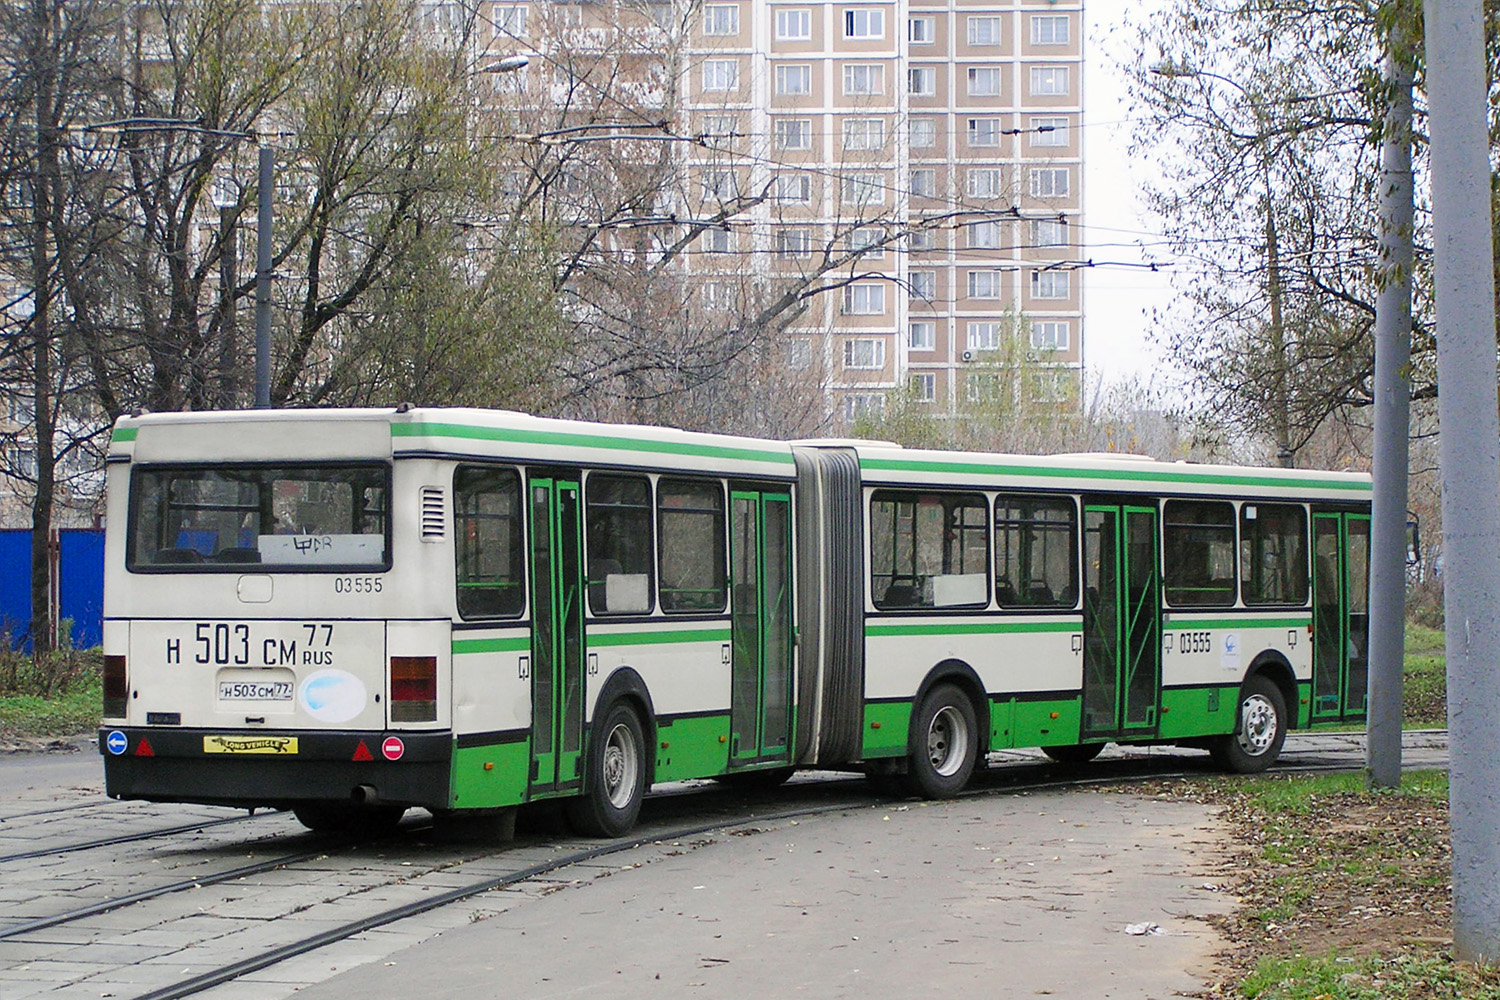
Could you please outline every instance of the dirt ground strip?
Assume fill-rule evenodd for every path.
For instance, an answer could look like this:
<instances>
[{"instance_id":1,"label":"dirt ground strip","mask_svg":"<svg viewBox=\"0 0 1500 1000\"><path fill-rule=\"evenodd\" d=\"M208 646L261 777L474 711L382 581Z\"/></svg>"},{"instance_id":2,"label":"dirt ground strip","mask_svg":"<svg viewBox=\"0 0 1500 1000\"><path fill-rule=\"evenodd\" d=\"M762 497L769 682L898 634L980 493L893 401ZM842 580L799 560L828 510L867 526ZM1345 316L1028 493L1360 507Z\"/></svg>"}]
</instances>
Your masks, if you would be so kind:
<instances>
[{"instance_id":1,"label":"dirt ground strip","mask_svg":"<svg viewBox=\"0 0 1500 1000\"><path fill-rule=\"evenodd\" d=\"M1451 947L1451 850L1446 802L1420 796L1337 793L1315 796L1313 810L1270 814L1254 803L1252 791L1194 783L1143 785L1141 792L1165 799L1187 798L1221 807L1220 820L1232 837L1219 879L1241 902L1230 914L1209 918L1229 944L1220 954L1209 986L1199 995L1209 998L1243 998L1241 984L1262 960L1337 955L1342 959L1417 960L1446 955Z\"/></svg>"}]
</instances>

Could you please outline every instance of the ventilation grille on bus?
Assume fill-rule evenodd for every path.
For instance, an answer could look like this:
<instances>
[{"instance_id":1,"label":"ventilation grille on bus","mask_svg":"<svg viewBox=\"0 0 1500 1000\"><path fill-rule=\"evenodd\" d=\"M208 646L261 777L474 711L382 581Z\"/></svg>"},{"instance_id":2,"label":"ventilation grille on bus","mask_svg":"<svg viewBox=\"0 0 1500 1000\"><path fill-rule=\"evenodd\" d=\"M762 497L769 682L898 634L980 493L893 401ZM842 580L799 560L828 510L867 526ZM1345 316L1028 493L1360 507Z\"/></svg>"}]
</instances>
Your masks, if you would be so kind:
<instances>
[{"instance_id":1,"label":"ventilation grille on bus","mask_svg":"<svg viewBox=\"0 0 1500 1000\"><path fill-rule=\"evenodd\" d=\"M421 523L420 532L422 540L426 542L435 542L443 540L445 533L444 506L443 488L435 486L426 486L421 489L420 497Z\"/></svg>"}]
</instances>

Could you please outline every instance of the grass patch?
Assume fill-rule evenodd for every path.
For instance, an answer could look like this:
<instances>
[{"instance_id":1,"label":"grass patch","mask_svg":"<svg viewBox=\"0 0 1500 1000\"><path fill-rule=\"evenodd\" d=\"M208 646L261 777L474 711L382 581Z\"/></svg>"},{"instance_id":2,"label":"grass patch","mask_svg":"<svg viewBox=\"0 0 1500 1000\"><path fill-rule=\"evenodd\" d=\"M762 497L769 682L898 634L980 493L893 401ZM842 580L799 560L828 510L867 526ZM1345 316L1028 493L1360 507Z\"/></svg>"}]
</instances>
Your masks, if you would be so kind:
<instances>
[{"instance_id":1,"label":"grass patch","mask_svg":"<svg viewBox=\"0 0 1500 1000\"><path fill-rule=\"evenodd\" d=\"M1387 961L1330 955L1319 958L1300 956L1287 959L1270 959L1259 962L1254 972L1241 983L1242 994L1251 1000L1429 1000L1500 1000L1500 972L1437 957L1396 959Z\"/></svg>"},{"instance_id":2,"label":"grass patch","mask_svg":"<svg viewBox=\"0 0 1500 1000\"><path fill-rule=\"evenodd\" d=\"M14 694L0 696L0 736L47 737L69 736L94 731L100 723L102 699L102 680L96 675L87 681L73 685L64 693L50 697Z\"/></svg>"},{"instance_id":3,"label":"grass patch","mask_svg":"<svg viewBox=\"0 0 1500 1000\"><path fill-rule=\"evenodd\" d=\"M40 738L76 735L96 730L102 713L102 652L97 649L82 651L64 647L39 660L12 650L4 636L0 636L0 737Z\"/></svg>"}]
</instances>

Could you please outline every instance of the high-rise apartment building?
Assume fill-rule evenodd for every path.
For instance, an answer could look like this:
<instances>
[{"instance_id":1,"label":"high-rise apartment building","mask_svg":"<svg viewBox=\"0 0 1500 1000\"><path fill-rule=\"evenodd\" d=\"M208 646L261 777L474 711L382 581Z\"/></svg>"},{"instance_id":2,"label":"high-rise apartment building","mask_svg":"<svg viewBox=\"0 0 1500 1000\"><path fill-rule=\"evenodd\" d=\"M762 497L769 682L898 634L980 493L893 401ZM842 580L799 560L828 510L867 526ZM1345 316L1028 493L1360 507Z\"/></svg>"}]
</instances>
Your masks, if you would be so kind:
<instances>
[{"instance_id":1,"label":"high-rise apartment building","mask_svg":"<svg viewBox=\"0 0 1500 1000\"><path fill-rule=\"evenodd\" d=\"M681 142L682 184L657 207L673 220L722 222L704 229L683 265L708 310L793 282L822 289L784 330L790 366L819 364L831 392L830 406L846 419L883 406L890 392L902 391L942 412L1001 391L1066 400L1077 383L1082 341L1082 271L1075 267L1082 200L1082 0L893 0L889 2L808 2L804 0L713 0L695 5L494 4L492 49L534 53L542 76L556 74L556 46L567 44L567 24L603 52L603 35L635 23L639 64L615 78L656 92L660 108Z\"/></svg>"}]
</instances>

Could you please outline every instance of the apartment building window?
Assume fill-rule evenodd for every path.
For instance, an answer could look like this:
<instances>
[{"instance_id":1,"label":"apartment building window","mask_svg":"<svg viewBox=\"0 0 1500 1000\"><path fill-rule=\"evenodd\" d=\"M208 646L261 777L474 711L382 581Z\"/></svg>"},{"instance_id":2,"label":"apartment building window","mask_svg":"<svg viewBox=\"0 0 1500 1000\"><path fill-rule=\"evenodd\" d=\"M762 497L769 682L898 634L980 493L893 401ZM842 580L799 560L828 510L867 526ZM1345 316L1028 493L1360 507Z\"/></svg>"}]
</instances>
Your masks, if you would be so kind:
<instances>
[{"instance_id":1,"label":"apartment building window","mask_svg":"<svg viewBox=\"0 0 1500 1000\"><path fill-rule=\"evenodd\" d=\"M711 254L727 254L733 251L732 233L726 228L715 228L705 229L701 239L701 247L703 252Z\"/></svg>"},{"instance_id":2,"label":"apartment building window","mask_svg":"<svg viewBox=\"0 0 1500 1000\"><path fill-rule=\"evenodd\" d=\"M1037 198L1066 198L1070 192L1070 171L1067 167L1053 168L1031 168L1029 175L1029 185L1031 196Z\"/></svg>"},{"instance_id":3,"label":"apartment building window","mask_svg":"<svg viewBox=\"0 0 1500 1000\"><path fill-rule=\"evenodd\" d=\"M844 11L844 37L851 39L880 39L884 37L884 11L879 9L855 8Z\"/></svg>"},{"instance_id":4,"label":"apartment building window","mask_svg":"<svg viewBox=\"0 0 1500 1000\"><path fill-rule=\"evenodd\" d=\"M703 34L710 36L731 36L739 33L739 6L734 4L709 4L704 6L703 23Z\"/></svg>"},{"instance_id":5,"label":"apartment building window","mask_svg":"<svg viewBox=\"0 0 1500 1000\"><path fill-rule=\"evenodd\" d=\"M520 38L526 36L527 16L527 8L522 6L497 6L494 13L496 37L503 36L511 38Z\"/></svg>"},{"instance_id":6,"label":"apartment building window","mask_svg":"<svg viewBox=\"0 0 1500 1000\"><path fill-rule=\"evenodd\" d=\"M909 189L911 196L929 198L935 197L935 170L931 168L915 168L910 171Z\"/></svg>"},{"instance_id":7,"label":"apartment building window","mask_svg":"<svg viewBox=\"0 0 1500 1000\"><path fill-rule=\"evenodd\" d=\"M812 363L812 353L810 340L806 338L792 338L785 343L785 359L787 367L792 370L803 370L809 368Z\"/></svg>"},{"instance_id":8,"label":"apartment building window","mask_svg":"<svg viewBox=\"0 0 1500 1000\"><path fill-rule=\"evenodd\" d=\"M777 119L774 126L775 140L777 148L785 150L806 150L811 148L811 123L809 119Z\"/></svg>"},{"instance_id":9,"label":"apartment building window","mask_svg":"<svg viewBox=\"0 0 1500 1000\"><path fill-rule=\"evenodd\" d=\"M968 43L972 46L997 46L1001 44L1001 29L1000 18L995 16L970 16L967 20Z\"/></svg>"},{"instance_id":10,"label":"apartment building window","mask_svg":"<svg viewBox=\"0 0 1500 1000\"><path fill-rule=\"evenodd\" d=\"M873 283L856 283L845 286L842 313L849 315L879 315L885 312L885 288L883 284Z\"/></svg>"},{"instance_id":11,"label":"apartment building window","mask_svg":"<svg viewBox=\"0 0 1500 1000\"><path fill-rule=\"evenodd\" d=\"M967 324L966 349L970 351L990 351L997 350L1000 346L1001 324L993 322L971 322Z\"/></svg>"},{"instance_id":12,"label":"apartment building window","mask_svg":"<svg viewBox=\"0 0 1500 1000\"><path fill-rule=\"evenodd\" d=\"M1064 247L1068 245L1067 225L1065 220L1057 219L1042 219L1029 222L1030 234L1030 243L1032 247L1042 249Z\"/></svg>"},{"instance_id":13,"label":"apartment building window","mask_svg":"<svg viewBox=\"0 0 1500 1000\"><path fill-rule=\"evenodd\" d=\"M737 121L733 115L710 115L703 118L702 133L704 139L717 140L717 145L722 146L726 145L725 141L735 136Z\"/></svg>"},{"instance_id":14,"label":"apartment building window","mask_svg":"<svg viewBox=\"0 0 1500 1000\"><path fill-rule=\"evenodd\" d=\"M1061 271L1036 271L1031 274L1031 294L1034 299L1068 299L1070 290L1069 273Z\"/></svg>"},{"instance_id":15,"label":"apartment building window","mask_svg":"<svg viewBox=\"0 0 1500 1000\"><path fill-rule=\"evenodd\" d=\"M973 147L993 147L999 145L1002 132L1001 120L997 118L969 118L967 123L968 144Z\"/></svg>"},{"instance_id":16,"label":"apartment building window","mask_svg":"<svg viewBox=\"0 0 1500 1000\"><path fill-rule=\"evenodd\" d=\"M932 301L936 298L936 272L931 270L915 270L908 272L909 298Z\"/></svg>"},{"instance_id":17,"label":"apartment building window","mask_svg":"<svg viewBox=\"0 0 1500 1000\"><path fill-rule=\"evenodd\" d=\"M1052 117L1038 117L1030 119L1030 145L1034 147L1065 147L1069 145L1069 122L1068 118Z\"/></svg>"},{"instance_id":18,"label":"apartment building window","mask_svg":"<svg viewBox=\"0 0 1500 1000\"><path fill-rule=\"evenodd\" d=\"M908 68L908 92L914 96L935 96L937 85L937 71L935 67L925 66L914 66Z\"/></svg>"},{"instance_id":19,"label":"apartment building window","mask_svg":"<svg viewBox=\"0 0 1500 1000\"><path fill-rule=\"evenodd\" d=\"M847 242L848 248L852 253L858 254L868 257L883 257L885 235L881 229L867 227L853 230L849 235Z\"/></svg>"},{"instance_id":20,"label":"apartment building window","mask_svg":"<svg viewBox=\"0 0 1500 1000\"><path fill-rule=\"evenodd\" d=\"M728 201L738 196L737 178L733 170L706 171L702 179L704 198L709 200Z\"/></svg>"},{"instance_id":21,"label":"apartment building window","mask_svg":"<svg viewBox=\"0 0 1500 1000\"><path fill-rule=\"evenodd\" d=\"M879 204L885 204L883 175L876 173L856 173L846 175L842 178L841 189L841 200L843 204L861 206Z\"/></svg>"},{"instance_id":22,"label":"apartment building window","mask_svg":"<svg viewBox=\"0 0 1500 1000\"><path fill-rule=\"evenodd\" d=\"M733 288L728 282L720 281L707 281L702 285L701 292L702 301L705 308L711 310L727 310L733 306Z\"/></svg>"},{"instance_id":23,"label":"apartment building window","mask_svg":"<svg viewBox=\"0 0 1500 1000\"><path fill-rule=\"evenodd\" d=\"M811 67L806 64L782 64L775 67L776 94L783 96L793 96L810 94L811 88Z\"/></svg>"},{"instance_id":24,"label":"apartment building window","mask_svg":"<svg viewBox=\"0 0 1500 1000\"><path fill-rule=\"evenodd\" d=\"M805 228L788 228L779 230L776 235L776 251L778 256L784 258L806 258L811 256L811 232Z\"/></svg>"},{"instance_id":25,"label":"apartment building window","mask_svg":"<svg viewBox=\"0 0 1500 1000\"><path fill-rule=\"evenodd\" d=\"M877 418L884 414L885 405L884 395L876 393L849 394L845 398L845 412L846 420L853 422L865 417Z\"/></svg>"},{"instance_id":26,"label":"apartment building window","mask_svg":"<svg viewBox=\"0 0 1500 1000\"><path fill-rule=\"evenodd\" d=\"M783 41L809 40L811 36L810 25L810 9L787 9L783 8L776 11L775 24L776 39Z\"/></svg>"},{"instance_id":27,"label":"apartment building window","mask_svg":"<svg viewBox=\"0 0 1500 1000\"><path fill-rule=\"evenodd\" d=\"M731 92L738 90L738 76L739 64L737 60L729 59L708 59L703 62L703 91L708 92Z\"/></svg>"},{"instance_id":28,"label":"apartment building window","mask_svg":"<svg viewBox=\"0 0 1500 1000\"><path fill-rule=\"evenodd\" d=\"M1034 96L1066 96L1069 92L1069 69L1065 66L1032 66L1030 70L1030 93Z\"/></svg>"},{"instance_id":29,"label":"apartment building window","mask_svg":"<svg viewBox=\"0 0 1500 1000\"><path fill-rule=\"evenodd\" d=\"M860 370L879 370L885 367L885 343L883 339L871 338L858 338L844 341L844 368Z\"/></svg>"},{"instance_id":30,"label":"apartment building window","mask_svg":"<svg viewBox=\"0 0 1500 1000\"><path fill-rule=\"evenodd\" d=\"M912 375L910 381L911 391L917 402L929 403L935 400L936 378L936 373L917 373Z\"/></svg>"},{"instance_id":31,"label":"apartment building window","mask_svg":"<svg viewBox=\"0 0 1500 1000\"><path fill-rule=\"evenodd\" d=\"M1066 15L1033 15L1030 20L1031 32L1031 40L1034 45L1065 45L1069 43L1070 22Z\"/></svg>"},{"instance_id":32,"label":"apartment building window","mask_svg":"<svg viewBox=\"0 0 1500 1000\"><path fill-rule=\"evenodd\" d=\"M1065 321L1038 321L1032 321L1030 339L1032 349L1040 351L1063 351L1069 347L1069 324Z\"/></svg>"},{"instance_id":33,"label":"apartment building window","mask_svg":"<svg viewBox=\"0 0 1500 1000\"><path fill-rule=\"evenodd\" d=\"M967 400L973 403L998 403L1005 397L1005 385L1002 381L1000 373L994 372L971 372L966 373L964 380Z\"/></svg>"},{"instance_id":34,"label":"apartment building window","mask_svg":"<svg viewBox=\"0 0 1500 1000\"><path fill-rule=\"evenodd\" d=\"M914 321L909 324L908 330L909 348L914 351L930 351L935 349L935 335L936 323L931 321Z\"/></svg>"},{"instance_id":35,"label":"apartment building window","mask_svg":"<svg viewBox=\"0 0 1500 1000\"><path fill-rule=\"evenodd\" d=\"M968 278L968 290L970 298L979 299L996 299L1001 297L1003 290L1003 273L997 270L970 271Z\"/></svg>"},{"instance_id":36,"label":"apartment building window","mask_svg":"<svg viewBox=\"0 0 1500 1000\"><path fill-rule=\"evenodd\" d=\"M879 64L846 64L843 68L843 95L850 96L876 95L884 93L884 67Z\"/></svg>"},{"instance_id":37,"label":"apartment building window","mask_svg":"<svg viewBox=\"0 0 1500 1000\"><path fill-rule=\"evenodd\" d=\"M967 189L969 196L977 198L997 198L1003 196L1003 181L1001 168L992 167L970 168L967 173Z\"/></svg>"},{"instance_id":38,"label":"apartment building window","mask_svg":"<svg viewBox=\"0 0 1500 1000\"><path fill-rule=\"evenodd\" d=\"M884 121L880 119L857 119L845 119L842 124L843 134L843 148L847 150L879 150L884 144Z\"/></svg>"},{"instance_id":39,"label":"apartment building window","mask_svg":"<svg viewBox=\"0 0 1500 1000\"><path fill-rule=\"evenodd\" d=\"M907 238L908 248L911 252L920 252L933 250L935 246L935 240L933 232L929 229L919 229L910 233Z\"/></svg>"},{"instance_id":40,"label":"apartment building window","mask_svg":"<svg viewBox=\"0 0 1500 1000\"><path fill-rule=\"evenodd\" d=\"M998 96L1001 92L1001 69L997 67L972 67L967 70L968 84L968 95L973 96Z\"/></svg>"},{"instance_id":41,"label":"apartment building window","mask_svg":"<svg viewBox=\"0 0 1500 1000\"><path fill-rule=\"evenodd\" d=\"M910 44L932 44L935 40L934 17L923 16L908 18L908 40Z\"/></svg>"},{"instance_id":42,"label":"apartment building window","mask_svg":"<svg viewBox=\"0 0 1500 1000\"><path fill-rule=\"evenodd\" d=\"M981 249L997 249L1001 247L1001 224L993 219L969 224L968 229L968 244L970 248Z\"/></svg>"},{"instance_id":43,"label":"apartment building window","mask_svg":"<svg viewBox=\"0 0 1500 1000\"><path fill-rule=\"evenodd\" d=\"M913 118L908 121L908 138L909 146L914 149L925 148L930 148L935 145L936 127L935 121L930 118Z\"/></svg>"},{"instance_id":44,"label":"apartment building window","mask_svg":"<svg viewBox=\"0 0 1500 1000\"><path fill-rule=\"evenodd\" d=\"M803 173L783 173L776 176L775 197L778 202L785 203L808 203L811 199L811 182L810 175Z\"/></svg>"}]
</instances>

